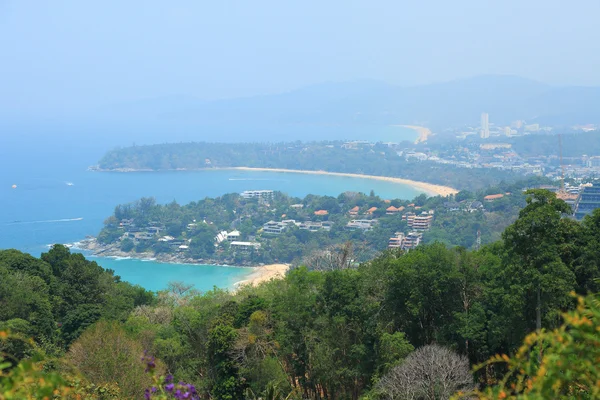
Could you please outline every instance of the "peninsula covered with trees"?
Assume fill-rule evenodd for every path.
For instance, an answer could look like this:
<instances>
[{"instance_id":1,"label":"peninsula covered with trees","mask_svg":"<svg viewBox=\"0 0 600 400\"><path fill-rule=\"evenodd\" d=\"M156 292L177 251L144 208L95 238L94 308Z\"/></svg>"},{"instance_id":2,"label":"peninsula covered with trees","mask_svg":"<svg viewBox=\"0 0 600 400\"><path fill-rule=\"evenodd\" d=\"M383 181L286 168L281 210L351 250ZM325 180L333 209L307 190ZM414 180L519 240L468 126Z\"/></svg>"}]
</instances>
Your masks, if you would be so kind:
<instances>
[{"instance_id":1,"label":"peninsula covered with trees","mask_svg":"<svg viewBox=\"0 0 600 400\"><path fill-rule=\"evenodd\" d=\"M101 256L114 256L155 257L165 261L215 264L248 265L279 263L302 265L312 260L319 260L334 249L352 244L352 256L347 259L357 263L367 261L388 248L412 249L421 244L440 242L447 245L471 248L498 240L504 228L516 219L519 211L525 204L524 189L539 185L540 179L532 178L512 184L503 184L473 193L466 191L447 197L421 195L412 200L383 199L373 194L346 192L336 197L309 195L304 198L293 198L279 192L266 191L252 191L199 200L182 206L174 202L164 205L156 204L153 198L144 198L134 203L117 206L96 239L83 241L78 245Z\"/></svg>"},{"instance_id":2,"label":"peninsula covered with trees","mask_svg":"<svg viewBox=\"0 0 600 400\"><path fill-rule=\"evenodd\" d=\"M172 283L169 289L154 295L121 282L110 272L57 244L39 259L12 250L0 252L0 353L6 362L0 362L0 394L7 398L41 398L45 392L66 398L112 399L132 398L263 399L335 399L470 398L494 399L517 398L596 398L600 395L598 362L599 350L600 210L578 221L566 217L568 205L546 190L531 190L516 220L506 228L499 239L474 251L435 243L423 245L407 252L396 248L360 264L337 263L326 271L311 270L311 264L291 270L285 278L242 288L234 293L217 289L202 294L181 283Z\"/></svg>"},{"instance_id":3,"label":"peninsula covered with trees","mask_svg":"<svg viewBox=\"0 0 600 400\"><path fill-rule=\"evenodd\" d=\"M502 181L514 182L524 177L520 174L505 170L487 169L470 169L420 160L416 157L399 156L400 150L394 144L334 141L305 143L300 142L269 144L245 143L185 143L127 147L113 150L106 154L93 169L103 171L148 171L171 170L191 170L213 168L246 167L322 171L402 178L448 186L463 190L478 190L498 184Z\"/></svg>"}]
</instances>

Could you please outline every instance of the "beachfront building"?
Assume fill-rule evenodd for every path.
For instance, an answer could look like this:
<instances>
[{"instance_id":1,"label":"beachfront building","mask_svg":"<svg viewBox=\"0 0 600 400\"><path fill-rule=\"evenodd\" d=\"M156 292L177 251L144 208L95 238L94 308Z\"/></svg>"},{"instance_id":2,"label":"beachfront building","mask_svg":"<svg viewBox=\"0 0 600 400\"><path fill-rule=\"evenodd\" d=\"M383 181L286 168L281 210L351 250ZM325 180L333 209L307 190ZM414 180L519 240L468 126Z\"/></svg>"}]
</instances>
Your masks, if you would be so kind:
<instances>
[{"instance_id":1,"label":"beachfront building","mask_svg":"<svg viewBox=\"0 0 600 400\"><path fill-rule=\"evenodd\" d=\"M311 232L315 232L321 230L330 231L333 224L332 222L326 221L322 222L318 221L308 221L298 224L299 229L303 230L307 230Z\"/></svg>"},{"instance_id":2,"label":"beachfront building","mask_svg":"<svg viewBox=\"0 0 600 400\"><path fill-rule=\"evenodd\" d=\"M489 114L485 112L481 114L481 126L480 137L484 139L485 139L489 138L490 134L489 125Z\"/></svg>"},{"instance_id":3,"label":"beachfront building","mask_svg":"<svg viewBox=\"0 0 600 400\"><path fill-rule=\"evenodd\" d=\"M159 227L151 226L152 227L147 227L146 230L147 232L152 234L155 235L159 234L162 229L163 231L163 229Z\"/></svg>"},{"instance_id":4,"label":"beachfront building","mask_svg":"<svg viewBox=\"0 0 600 400\"><path fill-rule=\"evenodd\" d=\"M270 221L263 225L263 233L273 235L278 235L282 233L286 230L288 226L287 224L283 222Z\"/></svg>"},{"instance_id":5,"label":"beachfront building","mask_svg":"<svg viewBox=\"0 0 600 400\"><path fill-rule=\"evenodd\" d=\"M471 202L467 209L468 212L473 212L478 211L483 209L483 204L479 201L474 201L472 202Z\"/></svg>"},{"instance_id":6,"label":"beachfront building","mask_svg":"<svg viewBox=\"0 0 600 400\"><path fill-rule=\"evenodd\" d=\"M314 215L317 216L327 216L329 214L327 210L318 210L314 212Z\"/></svg>"},{"instance_id":7,"label":"beachfront building","mask_svg":"<svg viewBox=\"0 0 600 400\"><path fill-rule=\"evenodd\" d=\"M374 225L377 223L377 219L365 220L360 220L356 219L358 220L353 220L347 223L346 228L346 229L351 230L359 230L368 231L372 230Z\"/></svg>"},{"instance_id":8,"label":"beachfront building","mask_svg":"<svg viewBox=\"0 0 600 400\"><path fill-rule=\"evenodd\" d=\"M504 194L495 194L491 195L488 195L484 197L484 201L487 202L492 202L496 200L500 199L504 197Z\"/></svg>"},{"instance_id":9,"label":"beachfront building","mask_svg":"<svg viewBox=\"0 0 600 400\"><path fill-rule=\"evenodd\" d=\"M228 239L228 235L227 231L221 231L216 235L215 240L216 244L214 245L217 245L227 240Z\"/></svg>"},{"instance_id":10,"label":"beachfront building","mask_svg":"<svg viewBox=\"0 0 600 400\"><path fill-rule=\"evenodd\" d=\"M250 253L250 252L259 250L261 246L261 244L257 242L251 242L235 241L230 243L230 248L234 250L237 250L244 253Z\"/></svg>"},{"instance_id":11,"label":"beachfront building","mask_svg":"<svg viewBox=\"0 0 600 400\"><path fill-rule=\"evenodd\" d=\"M581 220L587 215L593 212L596 208L600 208L600 186L589 186L583 188L576 201L574 207L575 210L574 215L576 219Z\"/></svg>"},{"instance_id":12,"label":"beachfront building","mask_svg":"<svg viewBox=\"0 0 600 400\"><path fill-rule=\"evenodd\" d=\"M416 231L425 231L430 230L433 219L433 215L425 212L418 216L414 216L408 223L408 226L412 228Z\"/></svg>"},{"instance_id":13,"label":"beachfront building","mask_svg":"<svg viewBox=\"0 0 600 400\"><path fill-rule=\"evenodd\" d=\"M422 240L422 233L412 231L404 239L402 245L402 249L408 250L416 248L421 242Z\"/></svg>"},{"instance_id":14,"label":"beachfront building","mask_svg":"<svg viewBox=\"0 0 600 400\"><path fill-rule=\"evenodd\" d=\"M119 227L126 227L133 226L134 224L134 219L122 219L119 225L121 226Z\"/></svg>"},{"instance_id":15,"label":"beachfront building","mask_svg":"<svg viewBox=\"0 0 600 400\"><path fill-rule=\"evenodd\" d=\"M395 215L399 213L400 211L400 209L393 206L391 206L386 209L386 215Z\"/></svg>"},{"instance_id":16,"label":"beachfront building","mask_svg":"<svg viewBox=\"0 0 600 400\"><path fill-rule=\"evenodd\" d=\"M402 220L406 220L408 225L408 226L412 226L414 219L416 216L417 215L413 212L408 212L402 216Z\"/></svg>"},{"instance_id":17,"label":"beachfront building","mask_svg":"<svg viewBox=\"0 0 600 400\"><path fill-rule=\"evenodd\" d=\"M270 199L273 197L274 191L272 190L249 190L241 193L241 197L248 199L258 198L259 199Z\"/></svg>"},{"instance_id":18,"label":"beachfront building","mask_svg":"<svg viewBox=\"0 0 600 400\"><path fill-rule=\"evenodd\" d=\"M351 216L358 216L360 208L358 207L360 206L356 206L354 207L348 211L348 214Z\"/></svg>"},{"instance_id":19,"label":"beachfront building","mask_svg":"<svg viewBox=\"0 0 600 400\"><path fill-rule=\"evenodd\" d=\"M226 236L227 241L231 242L235 241L239 241L241 237L241 233L239 231L235 230L234 231L227 233Z\"/></svg>"},{"instance_id":20,"label":"beachfront building","mask_svg":"<svg viewBox=\"0 0 600 400\"><path fill-rule=\"evenodd\" d=\"M388 244L388 248L393 249L402 248L404 241L405 236L404 234L400 232L396 232L394 236L390 238Z\"/></svg>"},{"instance_id":21,"label":"beachfront building","mask_svg":"<svg viewBox=\"0 0 600 400\"><path fill-rule=\"evenodd\" d=\"M368 215L373 215L373 213L379 208L375 207L372 207L368 209L366 213Z\"/></svg>"},{"instance_id":22,"label":"beachfront building","mask_svg":"<svg viewBox=\"0 0 600 400\"><path fill-rule=\"evenodd\" d=\"M156 235L154 233L146 232L137 232L133 234L133 237L134 241L143 241L152 240L154 239Z\"/></svg>"}]
</instances>

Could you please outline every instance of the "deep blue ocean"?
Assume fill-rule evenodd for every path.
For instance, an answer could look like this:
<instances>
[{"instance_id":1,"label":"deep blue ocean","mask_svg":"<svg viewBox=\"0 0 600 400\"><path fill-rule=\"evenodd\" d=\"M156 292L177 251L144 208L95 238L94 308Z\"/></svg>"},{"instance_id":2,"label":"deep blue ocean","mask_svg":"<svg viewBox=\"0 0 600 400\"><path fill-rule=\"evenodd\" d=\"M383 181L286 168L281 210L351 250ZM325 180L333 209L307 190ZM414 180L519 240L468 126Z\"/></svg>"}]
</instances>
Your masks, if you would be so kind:
<instances>
[{"instance_id":1,"label":"deep blue ocean","mask_svg":"<svg viewBox=\"0 0 600 400\"><path fill-rule=\"evenodd\" d=\"M227 193L258 189L279 190L300 198L308 193L335 196L345 191L375 192L382 197L411 199L421 192L409 186L375 180L286 173L233 171L226 170L187 172L127 173L103 173L87 171L87 166L94 165L109 147L98 136L87 140L59 141L50 135L34 141L18 135L8 137L3 132L0 144L0 249L13 248L38 256L54 243L72 243L99 232L105 219L111 215L116 205L134 201L144 196L152 196L162 203L175 200L181 204ZM214 266L200 266L168 264L130 259L92 258L104 267L112 269L125 280L155 291L164 288L169 281L178 280L193 284L200 290L210 289L214 286L227 288L246 277L251 269Z\"/></svg>"}]
</instances>

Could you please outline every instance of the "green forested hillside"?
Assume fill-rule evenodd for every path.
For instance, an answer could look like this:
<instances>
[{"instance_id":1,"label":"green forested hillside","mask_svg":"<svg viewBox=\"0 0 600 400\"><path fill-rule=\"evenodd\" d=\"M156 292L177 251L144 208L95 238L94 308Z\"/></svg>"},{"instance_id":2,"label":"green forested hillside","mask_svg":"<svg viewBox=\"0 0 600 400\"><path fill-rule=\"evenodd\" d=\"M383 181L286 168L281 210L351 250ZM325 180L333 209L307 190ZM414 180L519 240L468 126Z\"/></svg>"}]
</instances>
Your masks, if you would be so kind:
<instances>
[{"instance_id":1,"label":"green forested hillside","mask_svg":"<svg viewBox=\"0 0 600 400\"><path fill-rule=\"evenodd\" d=\"M295 142L291 143L265 144L186 143L139 146L118 149L108 152L99 162L99 168L106 170L124 169L145 170L166 170L229 167L247 167L278 168L304 170L321 170L331 172L353 173L405 178L455 187L459 189L476 190L505 181L515 181L523 176L512 172L493 169L468 169L426 161L408 161L398 155L395 150L387 145L362 143L348 148L343 147L344 142L318 142L310 143Z\"/></svg>"},{"instance_id":2,"label":"green forested hillside","mask_svg":"<svg viewBox=\"0 0 600 400\"><path fill-rule=\"evenodd\" d=\"M521 157L533 157L540 156L559 155L559 137L555 134L550 135L529 135L512 139L514 149ZM564 157L580 157L583 155L594 156L600 154L600 132L596 131L586 132L570 133L562 135L562 152Z\"/></svg>"},{"instance_id":3,"label":"green forested hillside","mask_svg":"<svg viewBox=\"0 0 600 400\"><path fill-rule=\"evenodd\" d=\"M18 331L33 335L64 349L90 325L102 318L124 320L135 307L153 302L153 295L142 288L122 281L109 270L105 270L95 262L88 261L80 254L72 254L65 246L57 245L38 259L15 250L0 251L0 317L1 325L5 327L19 327Z\"/></svg>"},{"instance_id":4,"label":"green forested hillside","mask_svg":"<svg viewBox=\"0 0 600 400\"><path fill-rule=\"evenodd\" d=\"M403 215L412 214L431 213L433 219L430 230L423 232L423 241L427 243L440 242L450 246L460 246L470 249L475 247L479 230L482 244L498 241L503 230L516 219L519 211L526 204L523 189L536 186L540 181L535 177L510 184L504 183L475 192L462 191L447 198L421 195L411 200L383 199L374 194L343 193L336 197L311 195L298 199L276 191L268 201L246 199L235 192L215 198L207 198L184 205L173 202L165 205L157 204L153 198L143 198L136 202L117 206L113 215L106 219L104 227L98 236L98 242L107 254L118 255L149 252L156 256L172 256L182 260L210 261L235 265L280 262L296 265L304 263L316 253L321 253L331 247L351 242L357 250L356 261L361 262L371 259L379 252L386 249L390 238L398 232L406 234L412 231ZM221 231L239 230L239 240L251 240L261 244L260 250L246 253L237 251L226 241L215 244L215 238ZM270 221L288 221L286 229L276 235L263 232L263 225ZM369 230L347 229L347 223L357 219L376 221ZM132 234L160 228L159 234L152 234L143 240L131 239ZM511 193L492 202L484 202L485 195L498 193ZM327 223L327 230L319 225L312 232L299 224L308 222L316 224ZM391 206L402 210L388 214L386 210ZM314 215L319 210L326 210L328 215ZM180 244L187 246L185 250L179 249ZM356 207L355 215L348 213ZM165 235L171 236L166 242Z\"/></svg>"},{"instance_id":5,"label":"green forested hillside","mask_svg":"<svg viewBox=\"0 0 600 400\"><path fill-rule=\"evenodd\" d=\"M500 240L475 252L436 243L407 252L387 252L352 269L343 264L329 272L310 271L302 267L289 272L288 277L232 293L218 289L200 294L180 283L150 299L142 290L128 297L127 306L117 307L103 295L120 286L109 273L89 276L86 284L70 281L77 294L106 277L111 283L94 296L77 299L99 307L99 318L109 318L105 311L119 309L122 317L100 322L85 330L82 335L71 327L67 336L61 327L39 320L31 289L19 296L32 299L31 306L2 315L2 320L22 318L32 325L38 346L47 347L46 332L51 329L60 343L72 343L64 356L59 350L53 354L65 364L76 366L85 379L98 386L118 382L119 394L92 395L98 398L134 398L148 388L148 398L173 398L174 387L184 387L190 398L217 399L287 398L294 399L366 399L427 398L429 392L442 399L459 390L490 389L489 398L504 398L529 392L529 398L593 398L600 373L591 363L571 368L566 360L589 360L597 356L598 333L583 301L568 322L572 328L545 337L557 340L543 343L545 358L534 348L529 364L526 352L515 353L524 341L532 346L530 332L558 328L562 323L561 313L579 305L571 293L597 293L600 274L600 210L580 222L561 217L567 206L548 191L532 191L517 220L506 229ZM10 279L49 279L73 268L80 256L62 256L68 251L58 246L39 260L11 251L1 253L0 267ZM469 368L498 354L515 354L516 373L539 377L514 388L499 381L506 370L506 364L490 364L471 375ZM140 354L145 350L144 360L156 374L167 373L189 385L170 386L170 375L151 383L142 378L138 360L115 372L114 365L129 354ZM30 259L28 268L7 267L6 257ZM15 289L14 285L0 285L2 304ZM69 291L55 291L58 304L73 300ZM571 346L573 336L590 349ZM588 307L597 311L596 300L589 300ZM563 375L546 375L545 371L564 371ZM557 347L558 340L567 340L565 346ZM56 280L64 283L70 273ZM580 337L577 329L587 329Z\"/></svg>"}]
</instances>

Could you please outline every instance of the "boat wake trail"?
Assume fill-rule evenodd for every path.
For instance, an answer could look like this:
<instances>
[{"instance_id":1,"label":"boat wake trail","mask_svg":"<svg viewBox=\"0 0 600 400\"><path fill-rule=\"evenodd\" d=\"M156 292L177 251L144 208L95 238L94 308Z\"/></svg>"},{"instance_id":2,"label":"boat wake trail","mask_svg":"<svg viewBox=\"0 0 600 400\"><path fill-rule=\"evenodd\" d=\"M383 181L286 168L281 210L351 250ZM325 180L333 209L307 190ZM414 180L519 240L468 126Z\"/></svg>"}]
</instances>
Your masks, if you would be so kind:
<instances>
[{"instance_id":1,"label":"boat wake trail","mask_svg":"<svg viewBox=\"0 0 600 400\"><path fill-rule=\"evenodd\" d=\"M229 178L230 181L276 181L289 182L289 180L287 179L276 179L270 178L272 179L266 178Z\"/></svg>"},{"instance_id":2,"label":"boat wake trail","mask_svg":"<svg viewBox=\"0 0 600 400\"><path fill-rule=\"evenodd\" d=\"M15 221L7 223L6 225L28 224L34 224L51 223L72 222L84 220L81 217L79 218L60 219L50 220L30 221Z\"/></svg>"}]
</instances>

